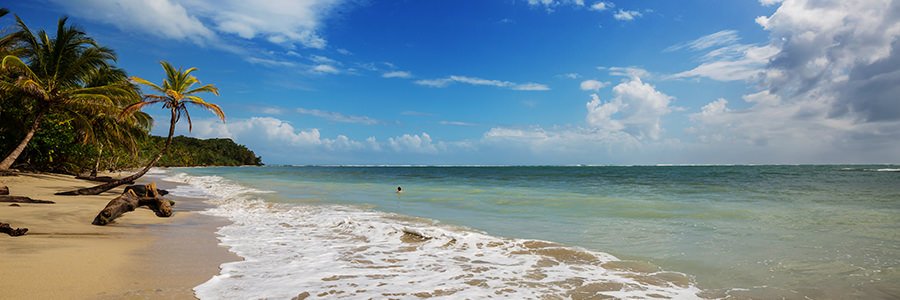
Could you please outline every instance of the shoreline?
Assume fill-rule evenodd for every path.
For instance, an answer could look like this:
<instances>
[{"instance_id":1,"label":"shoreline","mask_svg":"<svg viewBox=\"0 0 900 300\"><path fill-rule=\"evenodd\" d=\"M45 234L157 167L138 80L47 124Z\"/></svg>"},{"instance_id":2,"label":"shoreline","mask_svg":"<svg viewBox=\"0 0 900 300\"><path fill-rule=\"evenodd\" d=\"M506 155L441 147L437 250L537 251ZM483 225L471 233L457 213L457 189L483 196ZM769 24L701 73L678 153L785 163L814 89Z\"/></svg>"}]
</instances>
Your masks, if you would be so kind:
<instances>
[{"instance_id":1,"label":"shoreline","mask_svg":"<svg viewBox=\"0 0 900 300\"><path fill-rule=\"evenodd\" d=\"M194 298L193 288L218 274L221 263L242 260L219 243L215 230L228 223L224 219L199 213L206 205L202 199L166 196L176 202L175 213L171 218L158 218L147 208L140 208L126 214L107 226L93 226L91 221L107 202L120 194L124 187L120 187L96 196L54 196L55 192L89 186L96 183L75 179L71 175L20 173L19 176L0 177L0 185L9 186L10 194L57 202L53 204L21 204L18 208L5 203L0 204L0 221L29 229L28 234L20 237L0 236L0 279L0 292L12 299L60 298L73 299L168 298ZM177 184L158 180L156 185L169 190ZM138 180L141 185L150 181L146 177Z\"/></svg>"}]
</instances>

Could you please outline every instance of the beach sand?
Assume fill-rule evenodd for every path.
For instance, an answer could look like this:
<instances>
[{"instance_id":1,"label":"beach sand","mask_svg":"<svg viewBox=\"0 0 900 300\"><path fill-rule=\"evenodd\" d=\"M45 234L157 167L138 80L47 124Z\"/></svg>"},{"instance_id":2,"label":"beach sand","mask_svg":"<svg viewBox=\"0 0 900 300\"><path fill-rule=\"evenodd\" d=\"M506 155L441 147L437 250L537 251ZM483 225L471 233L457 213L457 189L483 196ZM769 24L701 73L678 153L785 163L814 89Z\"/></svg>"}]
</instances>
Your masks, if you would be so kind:
<instances>
[{"instance_id":1,"label":"beach sand","mask_svg":"<svg viewBox=\"0 0 900 300\"><path fill-rule=\"evenodd\" d=\"M95 184L62 175L25 173L12 177L0 177L0 185L9 186L10 194L57 202L54 204L20 204L19 208L0 202L0 222L10 223L12 227L25 227L29 229L27 236L13 237L4 234L0 235L0 294L3 299L138 299L153 298L182 299L194 297L192 289L217 274L221 263L241 259L218 244L215 234L216 228L225 224L224 220L195 212L204 206L201 199L166 197L176 201L175 214L170 218L158 218L150 210L143 208L127 213L108 226L95 226L90 223L102 208L122 191L121 187L97 196L54 196L53 193ZM164 189L168 183L158 182Z\"/></svg>"}]
</instances>

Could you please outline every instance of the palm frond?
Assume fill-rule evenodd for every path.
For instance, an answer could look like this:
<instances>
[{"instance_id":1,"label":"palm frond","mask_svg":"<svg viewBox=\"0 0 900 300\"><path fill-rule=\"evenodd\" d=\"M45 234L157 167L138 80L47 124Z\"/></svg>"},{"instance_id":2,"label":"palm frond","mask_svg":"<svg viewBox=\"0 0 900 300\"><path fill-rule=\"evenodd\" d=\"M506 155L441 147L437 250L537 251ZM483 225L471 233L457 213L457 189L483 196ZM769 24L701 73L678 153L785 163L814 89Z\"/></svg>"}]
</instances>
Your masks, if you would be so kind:
<instances>
[{"instance_id":1,"label":"palm frond","mask_svg":"<svg viewBox=\"0 0 900 300\"><path fill-rule=\"evenodd\" d=\"M219 119L225 122L225 114L219 106L215 104L203 101L204 100L200 98L195 96L188 96L189 101L186 102L205 108L216 114Z\"/></svg>"},{"instance_id":2,"label":"palm frond","mask_svg":"<svg viewBox=\"0 0 900 300\"><path fill-rule=\"evenodd\" d=\"M119 115L120 120L131 115L140 110L144 107L150 105L157 103L162 102L162 100L153 100L147 101L137 102L126 107L122 109L121 113Z\"/></svg>"},{"instance_id":3,"label":"palm frond","mask_svg":"<svg viewBox=\"0 0 900 300\"><path fill-rule=\"evenodd\" d=\"M213 94L218 96L219 94L218 89L212 84L207 84L197 88L186 92L183 94L189 95L202 92L208 92L213 93Z\"/></svg>"},{"instance_id":4,"label":"palm frond","mask_svg":"<svg viewBox=\"0 0 900 300\"><path fill-rule=\"evenodd\" d=\"M146 85L159 92L164 93L165 89L145 79L135 76L130 77L130 79L136 83Z\"/></svg>"}]
</instances>

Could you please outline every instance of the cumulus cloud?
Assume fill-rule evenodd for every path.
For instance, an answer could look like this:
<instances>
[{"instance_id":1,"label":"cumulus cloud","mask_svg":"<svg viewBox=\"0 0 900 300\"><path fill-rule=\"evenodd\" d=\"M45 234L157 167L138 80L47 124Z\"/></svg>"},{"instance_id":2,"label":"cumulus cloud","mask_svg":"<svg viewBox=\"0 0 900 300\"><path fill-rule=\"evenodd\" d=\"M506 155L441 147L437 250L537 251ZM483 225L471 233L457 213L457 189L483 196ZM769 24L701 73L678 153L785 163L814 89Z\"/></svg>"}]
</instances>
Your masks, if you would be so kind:
<instances>
[{"instance_id":1,"label":"cumulus cloud","mask_svg":"<svg viewBox=\"0 0 900 300\"><path fill-rule=\"evenodd\" d=\"M301 114L314 116L317 117L332 121L346 123L353 123L369 125L374 125L382 123L375 119L365 116L350 116L335 112L324 111L316 109L297 108L296 111Z\"/></svg>"},{"instance_id":2,"label":"cumulus cloud","mask_svg":"<svg viewBox=\"0 0 900 300\"><path fill-rule=\"evenodd\" d=\"M346 1L340 0L277 1L255 0L198 0L186 1L154 0L150 1L102 0L70 1L51 0L62 5L69 12L77 16L117 26L124 30L136 30L166 38L181 40L190 40L200 44L216 39L218 35L227 35L247 39L261 39L273 43L292 47L296 45L310 48L323 49L328 42L318 33L333 10Z\"/></svg>"},{"instance_id":3,"label":"cumulus cloud","mask_svg":"<svg viewBox=\"0 0 900 300\"><path fill-rule=\"evenodd\" d=\"M222 123L212 119L195 120L192 135L201 138L230 138L240 143L268 149L287 146L300 148L321 147L331 150L361 149L365 144L349 139L345 136L340 135L333 139L323 138L318 129L298 130L288 122L272 117L253 117L248 119L239 119L231 120L227 123Z\"/></svg>"},{"instance_id":4,"label":"cumulus cloud","mask_svg":"<svg viewBox=\"0 0 900 300\"><path fill-rule=\"evenodd\" d=\"M439 145L433 143L431 137L427 133L423 132L424 133L411 135L409 134L405 134L401 136L388 138L388 143L389 147L396 151L401 152L424 153L432 154L439 152Z\"/></svg>"},{"instance_id":5,"label":"cumulus cloud","mask_svg":"<svg viewBox=\"0 0 900 300\"><path fill-rule=\"evenodd\" d=\"M741 98L750 105L742 109L729 108L727 100L719 99L708 104L690 118L696 125L690 129L702 139L739 146L750 145L778 150L782 154L802 161L811 157L829 158L833 161L861 161L892 157L900 147L900 105L896 104L900 91L900 21L900 1L827 1L785 0L781 1L761 1L765 5L780 4L775 13L755 20L771 35L767 44L748 47L744 54L733 57L714 55L712 60L684 74L703 76L718 80L747 80L761 88ZM735 63L741 61L753 61L752 74L733 75L741 72L701 72L706 65Z\"/></svg>"},{"instance_id":6,"label":"cumulus cloud","mask_svg":"<svg viewBox=\"0 0 900 300\"><path fill-rule=\"evenodd\" d=\"M631 21L644 15L641 12L632 10L625 10L619 9L613 16L616 20L625 21Z\"/></svg>"},{"instance_id":7,"label":"cumulus cloud","mask_svg":"<svg viewBox=\"0 0 900 300\"><path fill-rule=\"evenodd\" d=\"M216 38L216 33L195 15L190 13L194 12L182 4L167 0L148 1L106 0L91 0L79 1L51 0L61 5L69 12L77 16L99 22L108 23L115 26L124 31L139 30L160 37L184 41L185 40L192 41L198 44L206 44Z\"/></svg>"},{"instance_id":8,"label":"cumulus cloud","mask_svg":"<svg viewBox=\"0 0 900 300\"><path fill-rule=\"evenodd\" d=\"M346 163L360 156L366 159L353 161L356 163L373 163L373 155L382 158L401 157L397 162L409 162L403 158L410 154L415 154L420 158L445 153L458 153L471 150L473 146L466 141L454 142L435 141L429 133L407 134L391 137L383 141L371 136L360 141L340 134L327 138L318 128L302 129L294 127L290 122L272 117L253 117L245 119L233 119L224 124L216 119L195 119L193 131L188 132L185 124L180 124L176 133L201 138L229 138L240 144L245 144L268 162L285 163ZM157 126L153 131L165 131L161 126Z\"/></svg>"},{"instance_id":9,"label":"cumulus cloud","mask_svg":"<svg viewBox=\"0 0 900 300\"><path fill-rule=\"evenodd\" d=\"M330 74L336 74L340 73L340 70L333 66L325 64L321 64L319 65L313 66L310 70L315 73Z\"/></svg>"},{"instance_id":10,"label":"cumulus cloud","mask_svg":"<svg viewBox=\"0 0 900 300\"><path fill-rule=\"evenodd\" d=\"M602 82L597 80L591 79L590 80L586 80L581 82L580 85L580 89L582 90L589 91L594 91L596 92L610 84L609 82Z\"/></svg>"},{"instance_id":11,"label":"cumulus cloud","mask_svg":"<svg viewBox=\"0 0 900 300\"><path fill-rule=\"evenodd\" d=\"M615 6L614 5L613 3L609 2L598 1L591 5L589 9L595 11L603 11L611 8Z\"/></svg>"},{"instance_id":12,"label":"cumulus cloud","mask_svg":"<svg viewBox=\"0 0 900 300\"><path fill-rule=\"evenodd\" d=\"M638 76L630 79L613 87L613 100L603 103L597 94L591 95L592 100L586 104L588 113L586 119L590 126L612 132L623 131L639 139L659 139L662 133L661 118L672 111L670 104L673 98L657 90L652 85L645 83Z\"/></svg>"},{"instance_id":13,"label":"cumulus cloud","mask_svg":"<svg viewBox=\"0 0 900 300\"><path fill-rule=\"evenodd\" d=\"M517 83L506 81L486 79L474 77L453 75L445 78L416 80L414 84L437 88L441 88L449 86L452 83L461 83L480 86L492 86L511 89L513 90L532 91L545 91L550 89L547 85L536 83Z\"/></svg>"}]
</instances>

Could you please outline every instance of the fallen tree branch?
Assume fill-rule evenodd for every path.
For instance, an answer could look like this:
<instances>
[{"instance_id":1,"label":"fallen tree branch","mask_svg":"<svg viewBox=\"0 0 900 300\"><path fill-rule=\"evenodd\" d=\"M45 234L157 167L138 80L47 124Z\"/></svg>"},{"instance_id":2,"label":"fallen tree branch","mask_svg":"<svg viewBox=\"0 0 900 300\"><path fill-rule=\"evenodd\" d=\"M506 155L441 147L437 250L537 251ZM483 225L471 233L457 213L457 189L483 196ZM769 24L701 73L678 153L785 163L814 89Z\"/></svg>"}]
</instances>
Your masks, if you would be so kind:
<instances>
[{"instance_id":1,"label":"fallen tree branch","mask_svg":"<svg viewBox=\"0 0 900 300\"><path fill-rule=\"evenodd\" d=\"M42 200L30 199L32 198L22 196L18 196L0 195L0 202L23 203L47 204L54 204L54 201Z\"/></svg>"},{"instance_id":2,"label":"fallen tree branch","mask_svg":"<svg viewBox=\"0 0 900 300\"><path fill-rule=\"evenodd\" d=\"M79 175L74 178L78 179L90 181L108 183L116 180L118 180L114 178L109 176L93 176L95 177L87 176L83 176ZM133 184L134 182L132 181L127 183L125 184Z\"/></svg>"},{"instance_id":3,"label":"fallen tree branch","mask_svg":"<svg viewBox=\"0 0 900 300\"><path fill-rule=\"evenodd\" d=\"M10 224L0 222L0 233L5 233L13 237L25 235L28 230L28 228L12 228Z\"/></svg>"},{"instance_id":4,"label":"fallen tree branch","mask_svg":"<svg viewBox=\"0 0 900 300\"><path fill-rule=\"evenodd\" d=\"M136 208L142 206L146 206L152 210L159 217L170 217L172 214L172 206L175 202L161 198L154 182L150 184L146 186L148 192L147 197L143 197L139 196L135 193L135 189L128 189L121 195L111 200L107 205L95 218L91 224L101 226L108 224L125 213L132 211Z\"/></svg>"}]
</instances>

